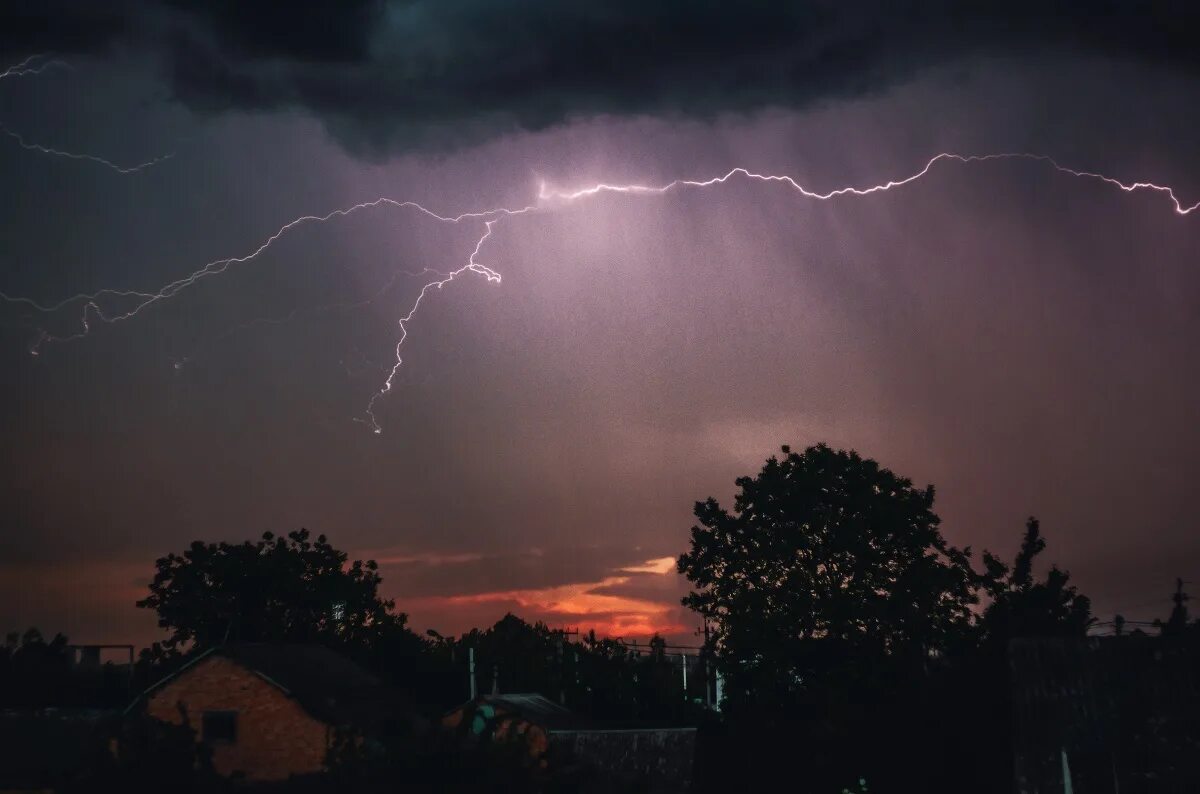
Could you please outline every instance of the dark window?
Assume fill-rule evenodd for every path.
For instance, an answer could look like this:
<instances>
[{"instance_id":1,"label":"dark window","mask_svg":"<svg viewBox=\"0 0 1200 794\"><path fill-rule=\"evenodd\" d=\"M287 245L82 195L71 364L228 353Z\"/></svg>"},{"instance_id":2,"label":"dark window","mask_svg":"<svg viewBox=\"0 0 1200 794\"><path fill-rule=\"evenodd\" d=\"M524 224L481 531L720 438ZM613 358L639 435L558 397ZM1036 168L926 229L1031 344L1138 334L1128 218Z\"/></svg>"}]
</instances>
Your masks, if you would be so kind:
<instances>
[{"instance_id":1,"label":"dark window","mask_svg":"<svg viewBox=\"0 0 1200 794\"><path fill-rule=\"evenodd\" d=\"M212 743L235 743L237 736L237 711L205 711L202 716L202 737L204 741Z\"/></svg>"}]
</instances>

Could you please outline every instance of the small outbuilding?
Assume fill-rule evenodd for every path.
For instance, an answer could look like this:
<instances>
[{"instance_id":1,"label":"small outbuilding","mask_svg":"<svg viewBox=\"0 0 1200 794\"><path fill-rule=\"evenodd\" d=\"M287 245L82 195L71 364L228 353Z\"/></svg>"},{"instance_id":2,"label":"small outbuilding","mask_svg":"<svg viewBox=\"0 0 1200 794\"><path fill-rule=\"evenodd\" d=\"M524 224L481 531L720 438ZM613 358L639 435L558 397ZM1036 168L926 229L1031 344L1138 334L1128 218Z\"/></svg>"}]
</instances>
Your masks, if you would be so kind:
<instances>
[{"instance_id":1,"label":"small outbuilding","mask_svg":"<svg viewBox=\"0 0 1200 794\"><path fill-rule=\"evenodd\" d=\"M586 719L539 693L484 695L453 709L442 718L442 727L469 742L514 743L525 748L531 762L561 772L573 772L591 781L601 776L619 785L635 785L646 791L686 790L690 784L695 757L696 728L640 724L602 724Z\"/></svg>"},{"instance_id":2,"label":"small outbuilding","mask_svg":"<svg viewBox=\"0 0 1200 794\"><path fill-rule=\"evenodd\" d=\"M443 729L457 733L467 741L485 741L524 744L531 761L544 765L551 731L582 726L581 719L561 705L539 694L533 693L485 695L463 704L444 715L441 721Z\"/></svg>"}]
</instances>

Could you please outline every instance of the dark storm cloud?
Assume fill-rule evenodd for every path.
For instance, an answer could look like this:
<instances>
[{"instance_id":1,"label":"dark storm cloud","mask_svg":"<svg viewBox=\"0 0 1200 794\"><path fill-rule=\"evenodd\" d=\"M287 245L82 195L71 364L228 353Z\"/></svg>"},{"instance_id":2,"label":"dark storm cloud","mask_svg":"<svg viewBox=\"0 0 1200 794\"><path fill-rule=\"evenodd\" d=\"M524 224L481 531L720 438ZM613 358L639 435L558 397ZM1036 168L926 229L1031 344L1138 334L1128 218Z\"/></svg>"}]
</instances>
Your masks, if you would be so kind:
<instances>
[{"instance_id":1,"label":"dark storm cloud","mask_svg":"<svg viewBox=\"0 0 1200 794\"><path fill-rule=\"evenodd\" d=\"M1200 14L1193 3L1170 0L1147 2L894 2L889 1L784 3L768 0L728 3L686 0L573 3L544 0L504 3L474 0L370 0L302 3L177 0L147 0L99 7L90 2L14 5L0 12L5 51L93 49L108 42L148 49L162 59L165 77L179 101L206 111L302 108L318 116L349 148L377 153L416 143L458 144L513 127L540 129L580 114L679 114L698 116L770 106L797 106L884 88L938 63L976 55L1018 52L1082 53L1131 58L1191 70L1200 65L1200 50L1194 47Z\"/></svg>"},{"instance_id":2,"label":"dark storm cloud","mask_svg":"<svg viewBox=\"0 0 1200 794\"><path fill-rule=\"evenodd\" d=\"M222 52L235 59L281 58L306 63L362 61L370 57L369 46L373 31L383 20L386 3L376 0L339 0L327 2L269 2L247 3L242 0L163 0L168 7L185 12L218 42Z\"/></svg>"},{"instance_id":3,"label":"dark storm cloud","mask_svg":"<svg viewBox=\"0 0 1200 794\"><path fill-rule=\"evenodd\" d=\"M133 6L124 2L102 3L91 3L78 0L44 0L44 2L13 2L0 6L0 52L6 57L2 69L9 65L8 60L48 51L82 53L103 49L131 34L131 25L136 17Z\"/></svg>"}]
</instances>

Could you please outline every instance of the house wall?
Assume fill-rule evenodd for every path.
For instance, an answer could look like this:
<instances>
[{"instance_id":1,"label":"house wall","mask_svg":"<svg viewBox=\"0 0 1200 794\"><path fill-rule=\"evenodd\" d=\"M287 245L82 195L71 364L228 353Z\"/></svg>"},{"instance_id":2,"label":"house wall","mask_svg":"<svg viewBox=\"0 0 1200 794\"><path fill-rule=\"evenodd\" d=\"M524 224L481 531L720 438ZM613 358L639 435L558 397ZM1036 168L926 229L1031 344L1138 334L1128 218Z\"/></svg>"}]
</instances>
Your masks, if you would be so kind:
<instances>
[{"instance_id":1,"label":"house wall","mask_svg":"<svg viewBox=\"0 0 1200 794\"><path fill-rule=\"evenodd\" d=\"M214 655L201 661L161 687L147 699L147 714L167 723L182 724L185 719L200 740L203 711L229 710L237 712L237 737L233 744L220 743L213 746L213 763L217 772L225 776L239 770L252 780L281 780L293 775L317 772L323 768L329 739L328 727L311 716L281 690L250 670L222 656Z\"/></svg>"}]
</instances>

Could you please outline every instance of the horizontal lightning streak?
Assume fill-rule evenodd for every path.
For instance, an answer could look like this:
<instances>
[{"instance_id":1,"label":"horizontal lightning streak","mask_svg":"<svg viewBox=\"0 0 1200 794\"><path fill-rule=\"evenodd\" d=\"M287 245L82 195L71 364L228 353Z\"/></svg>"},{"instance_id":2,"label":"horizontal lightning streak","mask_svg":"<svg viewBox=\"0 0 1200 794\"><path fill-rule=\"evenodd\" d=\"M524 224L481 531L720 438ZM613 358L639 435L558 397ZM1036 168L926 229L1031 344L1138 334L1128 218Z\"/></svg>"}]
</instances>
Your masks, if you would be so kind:
<instances>
[{"instance_id":1,"label":"horizontal lightning streak","mask_svg":"<svg viewBox=\"0 0 1200 794\"><path fill-rule=\"evenodd\" d=\"M104 166L120 174L126 175L133 174L170 159L175 156L174 152L156 157L148 161L130 166L123 166L107 159L96 155L76 153L50 147L40 144L27 142L22 135L0 124L0 131L17 142L20 147L27 150L69 159L93 162Z\"/></svg>"},{"instance_id":2,"label":"horizontal lightning streak","mask_svg":"<svg viewBox=\"0 0 1200 794\"><path fill-rule=\"evenodd\" d=\"M69 65L59 60L49 60L39 63L35 62L48 57L49 53L37 53L29 56L20 62L9 67L0 73L0 79L37 75L51 68L61 68L70 69Z\"/></svg>"},{"instance_id":3,"label":"horizontal lightning streak","mask_svg":"<svg viewBox=\"0 0 1200 794\"><path fill-rule=\"evenodd\" d=\"M136 173L173 157L174 153L158 156L148 161L130 166L123 166L105 158L94 155L71 152L28 141L19 133L0 123L0 132L12 139L23 149L53 156L82 161L92 162L106 167L120 174L127 175ZM46 52L29 56L22 61L0 72L0 80L12 78L37 75L51 68L71 68L67 63L57 60L49 60L38 63L34 62L47 57Z\"/></svg>"},{"instance_id":4,"label":"horizontal lightning streak","mask_svg":"<svg viewBox=\"0 0 1200 794\"><path fill-rule=\"evenodd\" d=\"M999 153L984 155L961 155L950 153L940 153L929 160L921 170L905 178L862 188L848 186L821 193L809 190L789 176L759 174L740 167L731 170L722 176L701 181L679 179L661 186L599 184L571 192L547 191L543 184L538 197L543 200L551 199L574 200L602 193L618 193L648 195L660 195L681 187L702 188L725 183L735 175L758 181L785 183L805 197L818 200L827 200L847 195L866 196L906 185L926 176L934 165L945 160L968 164L1000 160L1023 159L1047 164L1057 171L1071 176L1098 180L1117 187L1126 192L1152 190L1168 195L1178 215L1188 215L1200 206L1200 201L1185 207L1170 187L1148 182L1126 183L1099 173L1076 170L1063 166L1050 156L1027 153Z\"/></svg>"},{"instance_id":5,"label":"horizontal lightning streak","mask_svg":"<svg viewBox=\"0 0 1200 794\"><path fill-rule=\"evenodd\" d=\"M201 280L225 272L230 266L251 262L292 229L309 224L320 224L368 209L383 207L414 210L440 222L456 224L476 220L483 221L483 231L465 265L423 285L408 312L398 320L400 335L395 346L395 360L385 380L366 405L366 419L355 419L369 425L376 434L383 432L375 413L376 403L391 392L403 361L401 349L408 336L408 328L429 291L442 288L467 271L484 276L489 283L501 283L501 274L477 261L486 242L492 235L496 224L506 218L552 209L557 206L606 193L638 195L660 195L686 188L704 188L721 185L738 176L753 181L785 184L806 198L824 201L846 196L863 197L908 185L927 175L936 164L945 160L965 164L1005 160L1026 160L1049 165L1057 172L1079 178L1101 181L1129 193L1148 189L1168 196L1177 215L1187 216L1200 207L1200 201L1185 207L1171 187L1148 182L1126 183L1104 174L1067 168L1047 155L1014 152L980 155L936 154L919 170L909 176L866 187L847 186L824 192L814 192L787 175L760 174L738 166L721 176L703 180L678 179L659 186L598 184L573 191L549 191L544 184L539 188L538 203L515 209L501 208L450 215L439 214L414 201L399 201L384 197L332 211L324 215L304 215L287 222L251 252L243 255L215 260L153 292L107 289L75 295L47 306L25 297L12 297L0 291L0 300L49 314L75 303L82 303L81 332L63 338L43 334L29 351L36 356L45 342L74 340L89 334L91 316L108 324L130 319L149 306L168 299ZM133 308L109 314L98 303L105 298L134 299Z\"/></svg>"}]
</instances>

